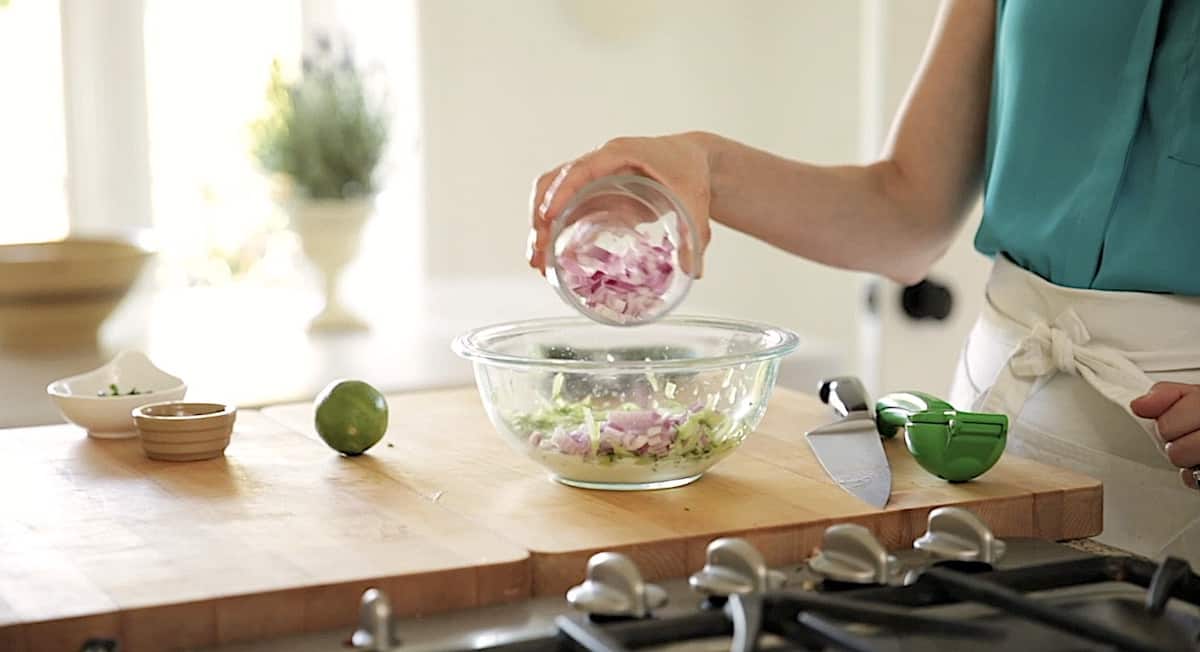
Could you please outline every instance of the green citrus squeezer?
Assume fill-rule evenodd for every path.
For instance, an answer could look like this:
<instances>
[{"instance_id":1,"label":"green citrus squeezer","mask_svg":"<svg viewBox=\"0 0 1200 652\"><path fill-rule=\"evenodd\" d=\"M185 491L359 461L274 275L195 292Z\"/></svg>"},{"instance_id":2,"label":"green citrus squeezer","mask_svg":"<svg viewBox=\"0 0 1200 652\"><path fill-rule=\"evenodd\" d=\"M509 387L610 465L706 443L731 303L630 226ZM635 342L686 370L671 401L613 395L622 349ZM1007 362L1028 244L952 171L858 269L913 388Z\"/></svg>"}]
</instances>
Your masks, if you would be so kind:
<instances>
[{"instance_id":1,"label":"green citrus squeezer","mask_svg":"<svg viewBox=\"0 0 1200 652\"><path fill-rule=\"evenodd\" d=\"M997 462L1005 448L1008 425L1008 418L1005 414L959 411L946 401L922 392L905 391L887 394L875 403L876 423L879 434L886 438L893 437L903 429L906 447L919 464L929 472L951 482L966 482L984 473Z\"/></svg>"}]
</instances>

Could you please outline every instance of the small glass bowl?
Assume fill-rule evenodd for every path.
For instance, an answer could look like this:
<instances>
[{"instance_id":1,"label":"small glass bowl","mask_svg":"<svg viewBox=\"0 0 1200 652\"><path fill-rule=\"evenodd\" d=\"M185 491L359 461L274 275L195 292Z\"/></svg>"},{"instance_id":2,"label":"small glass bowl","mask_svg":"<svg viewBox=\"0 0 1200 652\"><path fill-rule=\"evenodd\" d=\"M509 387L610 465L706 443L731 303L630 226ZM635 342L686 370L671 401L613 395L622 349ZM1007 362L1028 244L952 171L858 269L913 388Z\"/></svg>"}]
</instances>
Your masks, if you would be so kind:
<instances>
[{"instance_id":1,"label":"small glass bowl","mask_svg":"<svg viewBox=\"0 0 1200 652\"><path fill-rule=\"evenodd\" d=\"M638 175L615 175L600 178L588 184L575 195L553 223L546 265L547 278L566 302L588 318L603 324L619 326L644 325L658 320L676 308L689 291L700 247L693 220L672 192L654 180Z\"/></svg>"}]
</instances>

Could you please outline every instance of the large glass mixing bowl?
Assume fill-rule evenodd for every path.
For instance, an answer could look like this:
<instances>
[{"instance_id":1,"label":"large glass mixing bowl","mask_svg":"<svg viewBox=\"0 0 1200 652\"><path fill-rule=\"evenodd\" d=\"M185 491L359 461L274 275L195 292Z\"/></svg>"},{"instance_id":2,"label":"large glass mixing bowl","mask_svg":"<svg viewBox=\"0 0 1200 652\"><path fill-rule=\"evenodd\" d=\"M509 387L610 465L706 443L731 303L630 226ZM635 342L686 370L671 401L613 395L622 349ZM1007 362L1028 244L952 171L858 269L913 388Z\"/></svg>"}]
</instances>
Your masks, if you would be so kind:
<instances>
[{"instance_id":1,"label":"large glass mixing bowl","mask_svg":"<svg viewBox=\"0 0 1200 652\"><path fill-rule=\"evenodd\" d=\"M473 362L476 381L486 412L501 435L523 453L547 468L556 480L572 486L597 489L636 490L674 487L687 484L735 450L760 422L776 379L780 360L797 348L796 333L767 325L713 318L670 317L637 329L610 328L582 318L533 320L488 326L461 335L454 342L453 351Z\"/></svg>"}]
</instances>

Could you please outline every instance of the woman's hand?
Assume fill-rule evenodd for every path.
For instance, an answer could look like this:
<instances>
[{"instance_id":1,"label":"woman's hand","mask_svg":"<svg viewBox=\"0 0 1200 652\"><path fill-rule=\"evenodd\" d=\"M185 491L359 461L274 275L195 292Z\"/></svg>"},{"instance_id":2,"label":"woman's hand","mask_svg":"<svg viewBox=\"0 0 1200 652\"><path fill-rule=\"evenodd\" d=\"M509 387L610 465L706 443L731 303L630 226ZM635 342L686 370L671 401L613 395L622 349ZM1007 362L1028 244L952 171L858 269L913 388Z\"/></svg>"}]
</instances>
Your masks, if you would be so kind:
<instances>
[{"instance_id":1,"label":"woman's hand","mask_svg":"<svg viewBox=\"0 0 1200 652\"><path fill-rule=\"evenodd\" d=\"M549 247L550 225L574 194L591 181L612 174L636 174L654 179L672 191L691 217L698 232L701 251L696 253L697 269L687 271L698 278L702 269L703 252L710 240L711 163L703 134L689 133L651 138L617 138L575 160L559 166L540 176L535 182L531 197L532 226L528 244L527 256L531 265L544 273L545 251ZM684 252L683 260L692 260L691 256Z\"/></svg>"},{"instance_id":2,"label":"woman's hand","mask_svg":"<svg viewBox=\"0 0 1200 652\"><path fill-rule=\"evenodd\" d=\"M1134 400L1130 407L1137 416L1156 420L1159 433L1165 443L1165 451L1170 461L1181 469L1180 474L1184 483L1194 489L1199 488L1192 470L1200 465L1200 386L1173 382L1160 382L1155 384L1147 394Z\"/></svg>"}]
</instances>

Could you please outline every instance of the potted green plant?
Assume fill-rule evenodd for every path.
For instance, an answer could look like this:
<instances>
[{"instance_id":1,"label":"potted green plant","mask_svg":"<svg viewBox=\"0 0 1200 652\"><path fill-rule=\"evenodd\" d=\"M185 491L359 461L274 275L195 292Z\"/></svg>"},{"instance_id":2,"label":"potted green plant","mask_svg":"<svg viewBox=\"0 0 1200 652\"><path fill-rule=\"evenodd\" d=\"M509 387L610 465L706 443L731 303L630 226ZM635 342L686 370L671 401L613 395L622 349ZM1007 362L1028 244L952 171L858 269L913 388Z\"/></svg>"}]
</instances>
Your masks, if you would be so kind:
<instances>
[{"instance_id":1,"label":"potted green plant","mask_svg":"<svg viewBox=\"0 0 1200 652\"><path fill-rule=\"evenodd\" d=\"M253 154L264 169L273 174L278 184L277 197L289 216L290 226L299 237L305 254L322 275L324 306L309 324L310 330L350 330L366 328L366 324L341 303L337 287L343 270L357 255L363 226L373 212L379 169L389 137L389 116L382 103L369 92L364 74L355 64L348 48L338 53L327 38L319 38L314 55L304 58L301 75L293 81L285 80L279 61L274 62L267 94L268 111L252 125Z\"/></svg>"}]
</instances>

